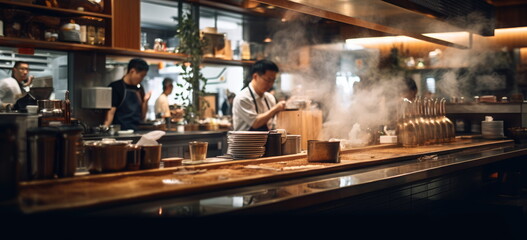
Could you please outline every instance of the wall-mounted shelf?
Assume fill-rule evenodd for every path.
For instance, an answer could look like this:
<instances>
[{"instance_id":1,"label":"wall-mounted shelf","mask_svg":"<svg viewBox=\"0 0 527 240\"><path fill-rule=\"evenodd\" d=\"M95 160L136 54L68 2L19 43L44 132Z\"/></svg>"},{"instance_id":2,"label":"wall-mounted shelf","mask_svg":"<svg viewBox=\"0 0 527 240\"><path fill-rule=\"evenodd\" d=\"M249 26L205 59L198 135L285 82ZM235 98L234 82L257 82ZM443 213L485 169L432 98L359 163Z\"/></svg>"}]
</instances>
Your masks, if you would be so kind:
<instances>
[{"instance_id":1,"label":"wall-mounted shelf","mask_svg":"<svg viewBox=\"0 0 527 240\"><path fill-rule=\"evenodd\" d=\"M159 52L147 51L143 51L130 49L118 48L109 48L102 51L109 54L125 56L130 56L139 57L147 59L165 60L174 61L182 61L186 59L186 55L178 53ZM219 64L223 65L240 66L251 65L255 62L251 60L232 60L217 58L209 58L204 58L204 63L211 64Z\"/></svg>"},{"instance_id":2,"label":"wall-mounted shelf","mask_svg":"<svg viewBox=\"0 0 527 240\"><path fill-rule=\"evenodd\" d=\"M8 46L20 48L31 48L66 51L92 51L100 53L146 58L179 61L185 60L185 55L176 53L156 52L144 51L121 48L114 48L101 46L82 44L63 42L48 42L44 41L27 39L4 37L0 37L0 46ZM254 63L254 61L248 60L231 60L216 58L205 58L203 63L241 66L250 65Z\"/></svg>"},{"instance_id":3,"label":"wall-mounted shelf","mask_svg":"<svg viewBox=\"0 0 527 240\"><path fill-rule=\"evenodd\" d=\"M78 50L83 51L101 50L108 49L112 49L109 47L101 46L85 44L75 43L56 41L55 42L38 40L28 39L22 38L4 37L0 37L0 46L7 46L21 48L33 48L53 50L72 51Z\"/></svg>"},{"instance_id":4,"label":"wall-mounted shelf","mask_svg":"<svg viewBox=\"0 0 527 240\"><path fill-rule=\"evenodd\" d=\"M4 0L0 0L0 6L5 7L3 6L8 6L12 8L15 7L19 9L38 11L45 13L61 13L62 15L83 16L89 16L103 18L111 19L112 18L111 14L91 12L89 11L81 11L70 9L58 8L54 8L28 3L19 2Z\"/></svg>"}]
</instances>

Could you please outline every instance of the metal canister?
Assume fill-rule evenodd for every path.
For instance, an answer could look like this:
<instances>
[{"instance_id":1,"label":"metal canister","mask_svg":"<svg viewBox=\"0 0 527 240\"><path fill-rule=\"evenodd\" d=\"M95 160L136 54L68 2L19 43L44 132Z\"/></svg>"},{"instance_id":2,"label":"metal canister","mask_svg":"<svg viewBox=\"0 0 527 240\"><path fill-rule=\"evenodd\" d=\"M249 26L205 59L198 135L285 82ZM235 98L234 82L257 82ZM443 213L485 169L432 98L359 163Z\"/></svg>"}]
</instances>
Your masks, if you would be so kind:
<instances>
[{"instance_id":1,"label":"metal canister","mask_svg":"<svg viewBox=\"0 0 527 240\"><path fill-rule=\"evenodd\" d=\"M28 168L28 177L30 180L43 179L52 179L55 175L57 140L57 132L56 128L46 127L40 128L27 129Z\"/></svg>"},{"instance_id":2,"label":"metal canister","mask_svg":"<svg viewBox=\"0 0 527 240\"><path fill-rule=\"evenodd\" d=\"M300 153L301 143L301 135L288 135L287 134L285 143L282 144L282 155L295 154Z\"/></svg>"},{"instance_id":3,"label":"metal canister","mask_svg":"<svg viewBox=\"0 0 527 240\"><path fill-rule=\"evenodd\" d=\"M56 173L59 178L66 177L70 177L74 176L77 169L78 160L82 151L82 139L81 135L82 129L80 126L62 126L57 128L58 130L57 139L56 161L57 161Z\"/></svg>"},{"instance_id":4,"label":"metal canister","mask_svg":"<svg viewBox=\"0 0 527 240\"><path fill-rule=\"evenodd\" d=\"M18 193L18 183L19 179L18 177L19 163L18 158L17 135L18 128L16 124L12 123L7 124L0 124L0 148L2 156L0 159L0 200L5 200L12 199L16 197Z\"/></svg>"},{"instance_id":5,"label":"metal canister","mask_svg":"<svg viewBox=\"0 0 527 240\"><path fill-rule=\"evenodd\" d=\"M308 143L308 159L307 157L308 162L318 162L339 163L340 161L340 142L336 141L335 142L327 141L309 140Z\"/></svg>"},{"instance_id":6,"label":"metal canister","mask_svg":"<svg viewBox=\"0 0 527 240\"><path fill-rule=\"evenodd\" d=\"M281 149L282 150L281 138L282 134L280 133L269 133L266 144L265 145L265 152L264 157L274 156L278 156L282 155Z\"/></svg>"},{"instance_id":7,"label":"metal canister","mask_svg":"<svg viewBox=\"0 0 527 240\"><path fill-rule=\"evenodd\" d=\"M141 160L141 147L135 144L128 144L127 146L126 169L130 171L136 170L140 170Z\"/></svg>"}]
</instances>

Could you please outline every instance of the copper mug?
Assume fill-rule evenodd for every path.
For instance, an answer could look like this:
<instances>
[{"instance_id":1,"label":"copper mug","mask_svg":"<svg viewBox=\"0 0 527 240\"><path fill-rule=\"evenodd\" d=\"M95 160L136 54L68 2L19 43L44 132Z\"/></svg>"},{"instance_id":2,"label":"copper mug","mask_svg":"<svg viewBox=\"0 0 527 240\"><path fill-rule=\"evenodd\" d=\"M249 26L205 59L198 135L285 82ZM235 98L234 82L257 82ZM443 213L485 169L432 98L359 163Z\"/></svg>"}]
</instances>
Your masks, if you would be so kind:
<instances>
[{"instance_id":1,"label":"copper mug","mask_svg":"<svg viewBox=\"0 0 527 240\"><path fill-rule=\"evenodd\" d=\"M159 145L145 145L141 146L141 169L153 169L158 168L160 167L161 157L162 144L157 144Z\"/></svg>"}]
</instances>

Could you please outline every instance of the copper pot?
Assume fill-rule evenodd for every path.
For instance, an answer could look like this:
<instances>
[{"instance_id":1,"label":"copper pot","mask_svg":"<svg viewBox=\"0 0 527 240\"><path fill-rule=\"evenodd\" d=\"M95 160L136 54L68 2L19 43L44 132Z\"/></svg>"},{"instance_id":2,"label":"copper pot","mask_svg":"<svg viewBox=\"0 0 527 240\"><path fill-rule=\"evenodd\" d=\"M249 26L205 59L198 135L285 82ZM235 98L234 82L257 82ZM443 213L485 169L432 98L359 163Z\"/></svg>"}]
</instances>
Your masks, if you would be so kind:
<instances>
[{"instance_id":1,"label":"copper pot","mask_svg":"<svg viewBox=\"0 0 527 240\"><path fill-rule=\"evenodd\" d=\"M113 172L120 171L125 169L127 165L127 156L128 146L129 142L125 141L114 141L110 142L100 141L85 144L85 150L89 163L88 165L90 173L94 173Z\"/></svg>"},{"instance_id":2,"label":"copper pot","mask_svg":"<svg viewBox=\"0 0 527 240\"><path fill-rule=\"evenodd\" d=\"M340 161L340 142L321 141L315 140L308 140L308 162L318 162L339 163Z\"/></svg>"},{"instance_id":3,"label":"copper pot","mask_svg":"<svg viewBox=\"0 0 527 240\"><path fill-rule=\"evenodd\" d=\"M161 156L162 144L157 144L159 145L147 145L141 146L141 169L152 169L159 168L161 160Z\"/></svg>"}]
</instances>

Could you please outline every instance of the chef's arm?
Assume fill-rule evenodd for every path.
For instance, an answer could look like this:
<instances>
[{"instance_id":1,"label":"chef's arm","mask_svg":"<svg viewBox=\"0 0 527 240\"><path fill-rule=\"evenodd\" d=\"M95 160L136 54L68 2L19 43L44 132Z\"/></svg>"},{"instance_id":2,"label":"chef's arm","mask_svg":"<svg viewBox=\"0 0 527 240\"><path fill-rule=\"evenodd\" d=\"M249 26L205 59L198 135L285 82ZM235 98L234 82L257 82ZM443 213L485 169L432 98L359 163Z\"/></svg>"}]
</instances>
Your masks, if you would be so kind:
<instances>
[{"instance_id":1,"label":"chef's arm","mask_svg":"<svg viewBox=\"0 0 527 240\"><path fill-rule=\"evenodd\" d=\"M110 126L112 122L116 111L116 107L112 107L107 111L106 116L104 123L105 126Z\"/></svg>"},{"instance_id":2,"label":"chef's arm","mask_svg":"<svg viewBox=\"0 0 527 240\"><path fill-rule=\"evenodd\" d=\"M257 128L261 127L267 124L268 121L277 113L285 109L285 101L280 101L268 111L264 113L260 114L257 115L256 118L251 127L256 129Z\"/></svg>"},{"instance_id":3,"label":"chef's arm","mask_svg":"<svg viewBox=\"0 0 527 240\"><path fill-rule=\"evenodd\" d=\"M146 118L146 114L148 110L148 102L151 96L152 91L150 91L146 93L143 99L141 106L141 118L143 122Z\"/></svg>"}]
</instances>

